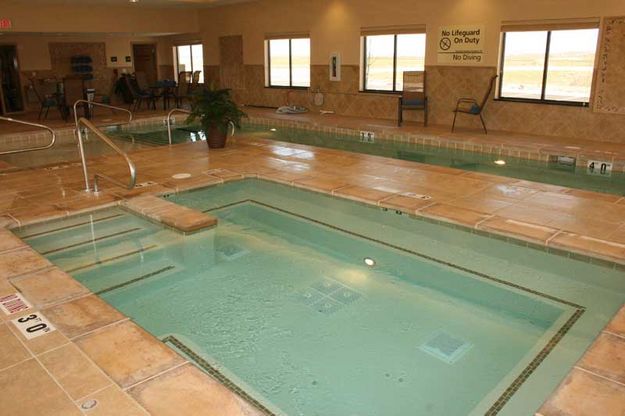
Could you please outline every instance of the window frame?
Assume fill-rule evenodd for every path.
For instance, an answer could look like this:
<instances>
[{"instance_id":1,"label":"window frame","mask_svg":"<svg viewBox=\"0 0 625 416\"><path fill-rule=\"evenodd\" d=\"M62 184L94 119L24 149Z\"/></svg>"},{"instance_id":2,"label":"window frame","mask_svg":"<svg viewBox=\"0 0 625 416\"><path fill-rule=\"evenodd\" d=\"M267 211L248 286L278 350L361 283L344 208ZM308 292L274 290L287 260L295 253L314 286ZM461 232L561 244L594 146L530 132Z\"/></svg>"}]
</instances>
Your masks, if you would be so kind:
<instances>
[{"instance_id":1,"label":"window frame","mask_svg":"<svg viewBox=\"0 0 625 416\"><path fill-rule=\"evenodd\" d=\"M310 36L294 36L292 37L283 37L269 38L265 39L266 47L266 65L267 69L266 78L266 83L265 88L286 89L295 89L306 90L311 88L311 65L310 60L311 56L309 55L309 86L294 86L293 83L292 50L292 40L297 39L308 39L310 47L312 44ZM271 40L289 40L289 85L271 85Z\"/></svg>"},{"instance_id":2,"label":"window frame","mask_svg":"<svg viewBox=\"0 0 625 416\"><path fill-rule=\"evenodd\" d=\"M526 103L552 105L558 105L576 107L589 107L593 97L594 84L591 80L590 91L590 95L587 101L555 100L545 98L547 86L547 81L549 65L549 58L551 42L551 36L553 31L563 30L567 29L543 29L542 31L547 31L547 36L545 46L545 54L541 86L541 98L506 97L502 95L505 66L506 36L508 32L522 32L511 30L501 32L500 60L498 72L497 94L494 101L502 101ZM595 50L595 62L593 62L593 75L592 79L594 80L594 73L596 70L596 61L598 46ZM567 30L577 30L575 29L569 29Z\"/></svg>"},{"instance_id":3,"label":"window frame","mask_svg":"<svg viewBox=\"0 0 625 416\"><path fill-rule=\"evenodd\" d=\"M377 34L361 34L362 54L361 64L362 68L361 72L362 76L362 84L360 92L365 93L387 94L396 95L401 95L404 90L397 90L397 54L398 36L403 35L422 35L426 36L426 54L427 52L427 33L420 31L416 31L412 32L404 32L386 33L385 35L394 35L393 46L394 51L393 56L393 89L389 90L371 89L367 88L367 75L366 71L367 61L367 37L383 35L383 33ZM424 63L425 61L425 53L424 55Z\"/></svg>"},{"instance_id":4,"label":"window frame","mask_svg":"<svg viewBox=\"0 0 625 416\"><path fill-rule=\"evenodd\" d=\"M202 46L202 53L204 53L203 43L200 41L194 42L186 44L172 45L175 50L175 62L174 81L179 82L178 78L180 73L179 66L180 59L179 58L179 47L189 47L189 54L191 62L191 72L194 72L196 70L193 61L193 56L192 47L196 45ZM196 69L202 71L202 78L204 78L204 64L201 69Z\"/></svg>"}]
</instances>

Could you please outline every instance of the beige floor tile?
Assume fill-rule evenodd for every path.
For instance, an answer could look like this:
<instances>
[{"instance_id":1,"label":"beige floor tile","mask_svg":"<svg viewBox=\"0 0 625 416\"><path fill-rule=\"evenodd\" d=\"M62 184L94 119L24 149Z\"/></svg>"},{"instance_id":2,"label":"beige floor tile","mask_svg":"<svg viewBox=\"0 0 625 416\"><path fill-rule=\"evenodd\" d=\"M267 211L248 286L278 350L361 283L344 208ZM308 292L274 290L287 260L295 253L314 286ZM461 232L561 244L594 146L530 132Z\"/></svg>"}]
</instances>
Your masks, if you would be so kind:
<instances>
[{"instance_id":1,"label":"beige floor tile","mask_svg":"<svg viewBox=\"0 0 625 416\"><path fill-rule=\"evenodd\" d=\"M75 405L46 372L35 360L32 359L0 372L0 392L1 414L6 415L33 416L78 416L83 415Z\"/></svg>"},{"instance_id":2,"label":"beige floor tile","mask_svg":"<svg viewBox=\"0 0 625 416\"><path fill-rule=\"evenodd\" d=\"M381 190L373 188L362 186L355 185L339 188L334 193L335 195L347 198L369 203L376 204L380 201L384 199L388 198L394 194L394 192L389 192L385 190Z\"/></svg>"},{"instance_id":3,"label":"beige floor tile","mask_svg":"<svg viewBox=\"0 0 625 416\"><path fill-rule=\"evenodd\" d=\"M96 393L87 396L78 402L79 407L84 404L86 408L89 407L89 401L95 401L97 405L84 413L89 416L145 416L149 413L144 409L133 399L124 392L116 385L112 385Z\"/></svg>"},{"instance_id":4,"label":"beige floor tile","mask_svg":"<svg viewBox=\"0 0 625 416\"><path fill-rule=\"evenodd\" d=\"M25 248L2 253L0 255L0 279L4 279L13 277L27 273L36 271L52 265L49 261L33 250L29 248Z\"/></svg>"},{"instance_id":5,"label":"beige floor tile","mask_svg":"<svg viewBox=\"0 0 625 416\"><path fill-rule=\"evenodd\" d=\"M625 244L616 243L573 233L566 232L562 232L549 241L549 245L567 250L571 250L582 253L586 253L592 256L599 256L618 260L621 259L625 259Z\"/></svg>"},{"instance_id":6,"label":"beige floor tile","mask_svg":"<svg viewBox=\"0 0 625 416\"><path fill-rule=\"evenodd\" d=\"M0 252L8 250L12 250L18 248L28 246L22 240L15 236L12 232L5 229L0 229Z\"/></svg>"},{"instance_id":7,"label":"beige floor tile","mask_svg":"<svg viewBox=\"0 0 625 416\"><path fill-rule=\"evenodd\" d=\"M602 332L591 347L580 361L578 365L583 368L597 374L615 381L625 384L625 338L610 334L603 333Z\"/></svg>"},{"instance_id":8,"label":"beige floor tile","mask_svg":"<svg viewBox=\"0 0 625 416\"><path fill-rule=\"evenodd\" d=\"M467 226L474 227L479 223L490 217L490 214L469 209L455 207L455 206L444 204L436 204L418 211L423 215L428 217L447 221Z\"/></svg>"},{"instance_id":9,"label":"beige floor tile","mask_svg":"<svg viewBox=\"0 0 625 416\"><path fill-rule=\"evenodd\" d=\"M315 190L320 190L326 192L330 192L339 188L349 185L344 179L332 177L324 176L318 176L311 178L295 181L294 183L296 186Z\"/></svg>"},{"instance_id":10,"label":"beige floor tile","mask_svg":"<svg viewBox=\"0 0 625 416\"><path fill-rule=\"evenodd\" d=\"M139 385L129 390L129 393L153 415L158 416L199 415L208 416L245 416L260 415L261 413L254 409L225 387L190 364L188 364Z\"/></svg>"},{"instance_id":11,"label":"beige floor tile","mask_svg":"<svg viewBox=\"0 0 625 416\"><path fill-rule=\"evenodd\" d=\"M90 295L78 299L48 308L43 311L46 317L62 332L69 338L74 338L78 336L102 327L124 319L124 315L119 312L95 295Z\"/></svg>"},{"instance_id":12,"label":"beige floor tile","mask_svg":"<svg viewBox=\"0 0 625 416\"><path fill-rule=\"evenodd\" d=\"M515 220L501 218L501 217L496 216L486 220L478 225L478 228L485 230L500 232L526 240L536 241L544 244L549 238L556 234L558 230L553 228L524 222Z\"/></svg>"},{"instance_id":13,"label":"beige floor tile","mask_svg":"<svg viewBox=\"0 0 625 416\"><path fill-rule=\"evenodd\" d=\"M44 366L61 385L66 392L70 395L72 399L76 400L105 387L112 382L73 344L67 344L67 345L40 355L39 359Z\"/></svg>"},{"instance_id":14,"label":"beige floor tile","mask_svg":"<svg viewBox=\"0 0 625 416\"><path fill-rule=\"evenodd\" d=\"M560 386L554 395L549 398L538 412L543 416L623 416L625 412L625 386L598 377L578 369L574 369Z\"/></svg>"},{"instance_id":15,"label":"beige floor tile","mask_svg":"<svg viewBox=\"0 0 625 416\"><path fill-rule=\"evenodd\" d=\"M26 339L10 321L6 323L14 335L22 341L22 342L33 354L38 355L69 343L69 339L58 330L52 331L32 339ZM44 312L44 317L48 318L48 317ZM27 312L23 315L29 314Z\"/></svg>"},{"instance_id":16,"label":"beige floor tile","mask_svg":"<svg viewBox=\"0 0 625 416\"><path fill-rule=\"evenodd\" d=\"M50 305L66 301L76 297L88 294L89 290L72 277L56 267L55 268L47 269L31 274L11 279L11 283L22 292L31 303L40 309Z\"/></svg>"},{"instance_id":17,"label":"beige floor tile","mask_svg":"<svg viewBox=\"0 0 625 416\"><path fill-rule=\"evenodd\" d=\"M606 331L608 331L618 335L625 336L625 306L623 306L606 327Z\"/></svg>"},{"instance_id":18,"label":"beige floor tile","mask_svg":"<svg viewBox=\"0 0 625 416\"><path fill-rule=\"evenodd\" d=\"M84 336L76 340L79 347L115 381L122 387L127 387L170 368L183 362L184 359L151 335L130 321L126 321Z\"/></svg>"},{"instance_id":19,"label":"beige floor tile","mask_svg":"<svg viewBox=\"0 0 625 416\"><path fill-rule=\"evenodd\" d=\"M402 211L412 213L420 209L435 203L435 199L432 198L428 199L419 198L418 195L409 193L405 193L401 194L395 195L383 200L378 204L383 207Z\"/></svg>"},{"instance_id":20,"label":"beige floor tile","mask_svg":"<svg viewBox=\"0 0 625 416\"><path fill-rule=\"evenodd\" d=\"M20 362L32 356L8 327L9 324L0 323L0 371L10 366Z\"/></svg>"}]
</instances>

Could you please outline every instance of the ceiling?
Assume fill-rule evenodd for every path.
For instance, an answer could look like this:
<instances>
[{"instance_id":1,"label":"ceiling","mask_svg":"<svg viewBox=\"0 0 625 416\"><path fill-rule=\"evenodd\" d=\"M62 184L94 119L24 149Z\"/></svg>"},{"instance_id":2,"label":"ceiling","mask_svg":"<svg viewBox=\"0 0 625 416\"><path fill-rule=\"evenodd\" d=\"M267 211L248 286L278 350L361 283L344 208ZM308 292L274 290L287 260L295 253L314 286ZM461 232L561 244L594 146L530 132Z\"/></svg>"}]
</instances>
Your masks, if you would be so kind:
<instances>
[{"instance_id":1,"label":"ceiling","mask_svg":"<svg viewBox=\"0 0 625 416\"><path fill-rule=\"evenodd\" d=\"M97 6L95 5L114 6L126 5L134 7L182 8L195 8L214 7L258 0L139 0L135 3L131 3L130 0L0 0L0 3L30 6L37 5L52 5Z\"/></svg>"}]
</instances>

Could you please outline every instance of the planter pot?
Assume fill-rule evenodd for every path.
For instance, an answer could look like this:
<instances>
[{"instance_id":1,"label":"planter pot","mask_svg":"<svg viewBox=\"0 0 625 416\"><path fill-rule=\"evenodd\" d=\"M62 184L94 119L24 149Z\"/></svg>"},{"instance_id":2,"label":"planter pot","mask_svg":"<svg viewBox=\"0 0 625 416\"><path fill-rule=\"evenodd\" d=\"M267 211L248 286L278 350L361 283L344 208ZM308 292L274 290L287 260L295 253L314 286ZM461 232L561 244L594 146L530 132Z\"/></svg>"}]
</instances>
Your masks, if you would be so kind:
<instances>
[{"instance_id":1,"label":"planter pot","mask_svg":"<svg viewBox=\"0 0 625 416\"><path fill-rule=\"evenodd\" d=\"M227 132L222 132L219 128L215 127L211 127L205 130L207 144L208 144L209 148L224 148L226 144L227 138Z\"/></svg>"}]
</instances>

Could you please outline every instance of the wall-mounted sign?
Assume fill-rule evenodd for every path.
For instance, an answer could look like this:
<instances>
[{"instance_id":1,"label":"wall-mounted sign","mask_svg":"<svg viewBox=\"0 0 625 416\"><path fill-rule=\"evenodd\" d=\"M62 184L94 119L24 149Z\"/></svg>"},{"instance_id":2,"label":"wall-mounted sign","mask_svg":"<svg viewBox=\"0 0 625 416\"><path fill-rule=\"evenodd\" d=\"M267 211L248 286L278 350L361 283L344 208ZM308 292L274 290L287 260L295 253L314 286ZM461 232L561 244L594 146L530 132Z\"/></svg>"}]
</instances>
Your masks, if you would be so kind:
<instances>
[{"instance_id":1,"label":"wall-mounted sign","mask_svg":"<svg viewBox=\"0 0 625 416\"><path fill-rule=\"evenodd\" d=\"M13 28L12 27L12 22L10 19L6 18L0 18L0 30L9 29Z\"/></svg>"},{"instance_id":2,"label":"wall-mounted sign","mask_svg":"<svg viewBox=\"0 0 625 416\"><path fill-rule=\"evenodd\" d=\"M331 54L329 64L329 81L341 81L341 57L339 53L336 52Z\"/></svg>"},{"instance_id":3,"label":"wall-mounted sign","mask_svg":"<svg viewBox=\"0 0 625 416\"><path fill-rule=\"evenodd\" d=\"M477 25L473 26L463 25L447 26L439 28L438 47L438 64L466 65L475 65L482 64L484 52L484 30L483 26Z\"/></svg>"}]
</instances>

